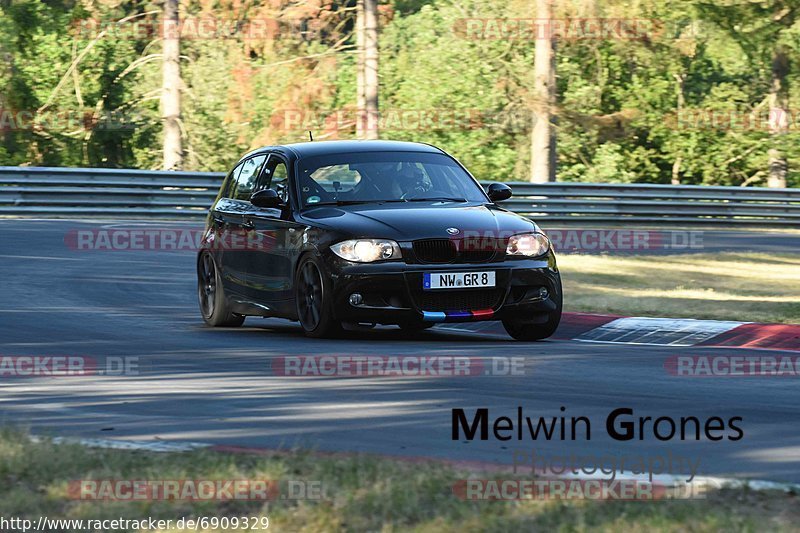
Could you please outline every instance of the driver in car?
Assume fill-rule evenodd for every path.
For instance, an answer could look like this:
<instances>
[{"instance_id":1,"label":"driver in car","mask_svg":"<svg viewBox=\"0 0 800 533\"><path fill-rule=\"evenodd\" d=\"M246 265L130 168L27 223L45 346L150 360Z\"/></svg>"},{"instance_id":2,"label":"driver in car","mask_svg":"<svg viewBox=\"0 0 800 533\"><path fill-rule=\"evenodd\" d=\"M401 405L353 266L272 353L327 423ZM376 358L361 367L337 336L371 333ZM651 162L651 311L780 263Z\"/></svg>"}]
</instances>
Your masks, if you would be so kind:
<instances>
[{"instance_id":1,"label":"driver in car","mask_svg":"<svg viewBox=\"0 0 800 533\"><path fill-rule=\"evenodd\" d=\"M369 183L370 187L377 192L374 199L383 200L412 198L426 192L430 189L430 185L421 169L410 163L372 163L359 170L361 174L366 174L370 179L361 181Z\"/></svg>"}]
</instances>

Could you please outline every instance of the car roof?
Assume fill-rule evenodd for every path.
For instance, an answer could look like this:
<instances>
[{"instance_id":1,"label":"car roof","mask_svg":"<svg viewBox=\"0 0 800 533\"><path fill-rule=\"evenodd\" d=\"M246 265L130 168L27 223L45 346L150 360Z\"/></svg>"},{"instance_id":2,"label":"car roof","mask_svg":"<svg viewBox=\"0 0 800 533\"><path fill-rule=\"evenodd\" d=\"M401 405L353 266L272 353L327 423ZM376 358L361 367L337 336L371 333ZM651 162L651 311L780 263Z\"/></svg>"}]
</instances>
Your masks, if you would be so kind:
<instances>
[{"instance_id":1,"label":"car roof","mask_svg":"<svg viewBox=\"0 0 800 533\"><path fill-rule=\"evenodd\" d=\"M256 153L268 150L277 151L289 151L299 158L333 154L393 151L436 153L444 153L443 151L431 145L421 143L397 141L375 140L338 140L336 141L314 141L275 146L266 146L252 151L245 155L242 159Z\"/></svg>"}]
</instances>

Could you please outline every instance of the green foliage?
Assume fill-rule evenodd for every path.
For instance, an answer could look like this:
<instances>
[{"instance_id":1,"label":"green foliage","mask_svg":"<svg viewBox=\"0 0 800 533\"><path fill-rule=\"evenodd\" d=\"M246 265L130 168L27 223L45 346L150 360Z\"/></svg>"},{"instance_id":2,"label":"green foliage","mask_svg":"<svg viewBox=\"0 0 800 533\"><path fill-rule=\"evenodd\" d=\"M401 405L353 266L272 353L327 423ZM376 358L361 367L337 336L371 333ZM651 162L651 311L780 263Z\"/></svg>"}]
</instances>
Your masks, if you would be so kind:
<instances>
[{"instance_id":1,"label":"green foliage","mask_svg":"<svg viewBox=\"0 0 800 533\"><path fill-rule=\"evenodd\" d=\"M800 98L797 64L800 60L800 25L789 0L731 0L727 2L650 0L636 3L608 0L601 3L557 2L556 19L618 19L647 22L640 37L560 38L557 48L557 99L558 177L565 181L645 182L669 183L674 177L687 184L764 185L769 148L780 147L789 159L789 186L800 186L798 119L792 105ZM160 41L153 35L108 35L93 42L92 35L75 34L75 21L92 19L108 21L160 9L160 5L136 0L115 4L17 0L0 4L0 98L0 164L158 168L161 164ZM183 114L187 170L224 170L243 152L260 145L305 140L310 128L318 139L355 137L355 66L352 0L299 9L293 2L206 3L182 1L183 13L217 20L271 18L282 21L277 39L256 40L237 35L214 39L186 39L182 42ZM481 179L527 180L530 164L534 39L503 37L499 32L469 33L466 21L510 21L534 18L530 2L515 0L397 0L381 6L380 67L381 137L434 143L456 155ZM768 132L771 55L778 45L789 55L790 133L777 138ZM74 60L78 64L74 74L66 74ZM20 112L38 117L20 121Z\"/></svg>"}]
</instances>

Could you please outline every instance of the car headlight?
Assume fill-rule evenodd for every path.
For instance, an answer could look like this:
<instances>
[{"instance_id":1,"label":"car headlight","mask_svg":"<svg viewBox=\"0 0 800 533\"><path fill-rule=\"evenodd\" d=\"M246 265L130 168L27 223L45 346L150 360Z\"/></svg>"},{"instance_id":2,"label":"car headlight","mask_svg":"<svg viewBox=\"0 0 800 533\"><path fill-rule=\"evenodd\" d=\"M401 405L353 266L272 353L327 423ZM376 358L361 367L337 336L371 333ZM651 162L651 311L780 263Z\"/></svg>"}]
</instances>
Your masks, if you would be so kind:
<instances>
[{"instance_id":1,"label":"car headlight","mask_svg":"<svg viewBox=\"0 0 800 533\"><path fill-rule=\"evenodd\" d=\"M402 257L399 246L395 241L380 239L355 239L340 242L331 246L331 250L338 256L348 261L366 263L384 260L395 259Z\"/></svg>"},{"instance_id":2,"label":"car headlight","mask_svg":"<svg viewBox=\"0 0 800 533\"><path fill-rule=\"evenodd\" d=\"M548 239L543 233L528 233L524 234L513 235L509 239L506 254L513 256L522 256L535 257L540 256L548 252L550 248L550 244Z\"/></svg>"}]
</instances>

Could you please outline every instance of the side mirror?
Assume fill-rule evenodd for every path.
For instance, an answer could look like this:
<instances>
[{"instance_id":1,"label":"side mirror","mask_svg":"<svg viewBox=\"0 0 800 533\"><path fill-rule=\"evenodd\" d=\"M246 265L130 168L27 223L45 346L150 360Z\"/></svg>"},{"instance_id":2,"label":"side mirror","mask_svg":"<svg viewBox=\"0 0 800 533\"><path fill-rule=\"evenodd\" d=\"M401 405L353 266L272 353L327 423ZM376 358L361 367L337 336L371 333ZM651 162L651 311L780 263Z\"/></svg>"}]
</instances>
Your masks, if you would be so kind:
<instances>
[{"instance_id":1,"label":"side mirror","mask_svg":"<svg viewBox=\"0 0 800 533\"><path fill-rule=\"evenodd\" d=\"M489 197L492 202L499 202L507 199L512 196L512 189L507 185L503 183L493 183L489 185L487 192Z\"/></svg>"},{"instance_id":2,"label":"side mirror","mask_svg":"<svg viewBox=\"0 0 800 533\"><path fill-rule=\"evenodd\" d=\"M278 195L276 191L272 189L262 189L252 194L250 201L254 206L262 208L279 208L284 205L282 200Z\"/></svg>"}]
</instances>

